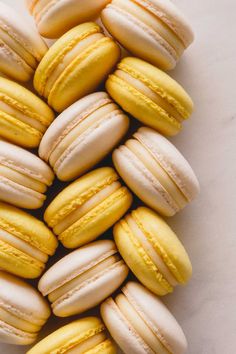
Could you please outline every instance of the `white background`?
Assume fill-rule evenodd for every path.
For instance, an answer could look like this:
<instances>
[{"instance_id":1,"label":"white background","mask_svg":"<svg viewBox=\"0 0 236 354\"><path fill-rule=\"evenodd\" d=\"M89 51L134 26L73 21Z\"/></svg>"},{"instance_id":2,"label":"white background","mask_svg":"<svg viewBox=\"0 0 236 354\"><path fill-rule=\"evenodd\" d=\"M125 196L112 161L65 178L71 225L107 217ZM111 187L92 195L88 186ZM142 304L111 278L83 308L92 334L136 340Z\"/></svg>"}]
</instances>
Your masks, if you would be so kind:
<instances>
[{"instance_id":1,"label":"white background","mask_svg":"<svg viewBox=\"0 0 236 354\"><path fill-rule=\"evenodd\" d=\"M201 185L201 194L198 200L178 215L170 220L170 224L182 240L190 255L193 265L193 278L187 287L183 288L178 287L172 295L165 297L165 302L181 324L186 334L189 344L188 354L236 354L236 214L236 57L236 0L176 0L177 5L183 9L190 19L196 35L195 43L191 46L182 59L177 68L171 75L177 79L184 86L194 99L196 108L192 118L186 123L183 132L172 140L188 159L198 175ZM25 348L4 345L0 345L0 354L25 353ZM24 15L23 0L5 0L6 3L11 4ZM53 328L58 328L61 324L61 320L57 318L57 323L54 322ZM52 330L47 328L48 333Z\"/></svg>"}]
</instances>

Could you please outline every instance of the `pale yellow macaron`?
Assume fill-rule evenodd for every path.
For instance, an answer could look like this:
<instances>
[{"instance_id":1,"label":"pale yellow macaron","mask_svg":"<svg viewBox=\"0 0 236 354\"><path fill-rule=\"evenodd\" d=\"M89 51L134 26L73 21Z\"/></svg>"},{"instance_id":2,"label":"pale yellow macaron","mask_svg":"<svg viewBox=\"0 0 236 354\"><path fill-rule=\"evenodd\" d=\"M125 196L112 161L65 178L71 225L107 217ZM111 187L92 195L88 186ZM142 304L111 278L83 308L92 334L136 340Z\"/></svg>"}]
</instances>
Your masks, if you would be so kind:
<instances>
[{"instance_id":1,"label":"pale yellow macaron","mask_svg":"<svg viewBox=\"0 0 236 354\"><path fill-rule=\"evenodd\" d=\"M132 195L126 187L121 185L118 174L111 167L103 167L88 173L75 181L58 194L45 211L44 218L48 225L52 228L54 232L65 247L70 248L76 248L89 242L95 239L100 235L107 230L124 215L129 208L132 202Z\"/></svg>"},{"instance_id":2,"label":"pale yellow macaron","mask_svg":"<svg viewBox=\"0 0 236 354\"><path fill-rule=\"evenodd\" d=\"M20 207L28 209L36 209L42 206L46 198L45 192L46 192L48 186L52 184L54 178L54 174L48 165L38 157L32 153L17 146L9 143L0 139L0 200L14 205Z\"/></svg>"},{"instance_id":3,"label":"pale yellow macaron","mask_svg":"<svg viewBox=\"0 0 236 354\"><path fill-rule=\"evenodd\" d=\"M0 71L13 79L20 81L28 81L33 75L38 64L48 49L47 46L34 27L14 9L10 7L1 1L0 6Z\"/></svg>"},{"instance_id":4,"label":"pale yellow macaron","mask_svg":"<svg viewBox=\"0 0 236 354\"><path fill-rule=\"evenodd\" d=\"M108 339L105 331L105 327L99 318L93 317L87 317L75 321L68 324L62 327L51 334L42 340L26 353L29 354L60 354L69 353L73 354L77 353L96 354L116 354L116 348L112 341Z\"/></svg>"},{"instance_id":5,"label":"pale yellow macaron","mask_svg":"<svg viewBox=\"0 0 236 354\"><path fill-rule=\"evenodd\" d=\"M0 202L0 268L10 273L12 273L21 277L30 279L39 277L43 271L48 258L54 254L58 243L56 238L44 223L27 213L6 203Z\"/></svg>"},{"instance_id":6,"label":"pale yellow macaron","mask_svg":"<svg viewBox=\"0 0 236 354\"><path fill-rule=\"evenodd\" d=\"M189 118L193 110L193 103L191 99L184 89L174 80L168 75L154 66L140 59L131 57L125 57L118 65L117 69L108 79L106 83L106 89L111 96L122 108L144 124L160 132L165 135L172 136L177 134L182 128L183 121Z\"/></svg>"},{"instance_id":7,"label":"pale yellow macaron","mask_svg":"<svg viewBox=\"0 0 236 354\"><path fill-rule=\"evenodd\" d=\"M164 295L173 291L174 287L178 284L186 284L190 278L192 273L192 267L188 256L183 246L175 234L162 218L149 208L141 207L127 215L114 226L114 237L119 251L127 264L140 281L150 290L159 295Z\"/></svg>"},{"instance_id":8,"label":"pale yellow macaron","mask_svg":"<svg viewBox=\"0 0 236 354\"><path fill-rule=\"evenodd\" d=\"M99 15L102 10L110 1L110 0L64 0L51 1L39 0L26 0L28 8L31 13L34 17L39 33L43 36L47 38L57 38L61 36L66 32L72 28L77 25L88 21L95 20Z\"/></svg>"},{"instance_id":9,"label":"pale yellow macaron","mask_svg":"<svg viewBox=\"0 0 236 354\"><path fill-rule=\"evenodd\" d=\"M39 332L49 317L51 312L47 303L43 297L35 288L13 275L0 271L0 342L18 345L29 345L35 341ZM0 353L3 353L2 349Z\"/></svg>"},{"instance_id":10,"label":"pale yellow macaron","mask_svg":"<svg viewBox=\"0 0 236 354\"><path fill-rule=\"evenodd\" d=\"M111 71L119 59L120 55L120 51L119 47L111 38L105 37L100 27L96 23L89 22L77 26L65 34L52 45L40 63L36 71L34 79L34 85L39 94L47 99L50 106L52 106L56 111L60 112L80 98L94 91L97 87L106 77Z\"/></svg>"},{"instance_id":11,"label":"pale yellow macaron","mask_svg":"<svg viewBox=\"0 0 236 354\"><path fill-rule=\"evenodd\" d=\"M129 126L129 119L119 108L105 92L95 92L80 99L61 113L45 133L39 147L39 156L51 165L59 179L63 181L72 180L82 175L103 159L118 143L127 131Z\"/></svg>"},{"instance_id":12,"label":"pale yellow macaron","mask_svg":"<svg viewBox=\"0 0 236 354\"><path fill-rule=\"evenodd\" d=\"M38 146L44 133L54 118L54 113L47 105L47 104L30 91L18 84L14 82L1 77L0 78L0 136L15 144L19 145L26 148L34 148Z\"/></svg>"}]
</instances>

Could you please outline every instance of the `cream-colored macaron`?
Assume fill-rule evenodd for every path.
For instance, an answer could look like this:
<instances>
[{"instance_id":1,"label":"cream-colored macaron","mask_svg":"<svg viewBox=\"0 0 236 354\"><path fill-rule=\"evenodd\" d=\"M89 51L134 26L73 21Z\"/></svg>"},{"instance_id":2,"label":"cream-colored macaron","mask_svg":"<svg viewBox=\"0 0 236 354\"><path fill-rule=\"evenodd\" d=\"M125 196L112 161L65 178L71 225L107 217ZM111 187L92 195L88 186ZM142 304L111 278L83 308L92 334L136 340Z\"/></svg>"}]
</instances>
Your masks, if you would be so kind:
<instances>
[{"instance_id":1,"label":"cream-colored macaron","mask_svg":"<svg viewBox=\"0 0 236 354\"><path fill-rule=\"evenodd\" d=\"M102 11L102 19L103 23L112 36L118 40L122 45L134 55L164 69L168 70L173 69L186 48L192 43L194 36L191 27L179 9L169 0L112 0L110 4Z\"/></svg>"},{"instance_id":2,"label":"cream-colored macaron","mask_svg":"<svg viewBox=\"0 0 236 354\"><path fill-rule=\"evenodd\" d=\"M199 183L192 169L189 164L175 146L164 137L150 128L142 127L134 134L133 138L128 140L125 144L116 149L113 154L113 161L117 170L122 178L130 188L142 201L155 210L166 216L171 216L182 209L198 195L199 191Z\"/></svg>"},{"instance_id":3,"label":"cream-colored macaron","mask_svg":"<svg viewBox=\"0 0 236 354\"><path fill-rule=\"evenodd\" d=\"M38 333L47 320L50 315L50 308L45 300L38 291L37 291L30 285L14 276L0 270L0 342L4 342L10 344L25 345L33 343L36 340Z\"/></svg>"},{"instance_id":4,"label":"cream-colored macaron","mask_svg":"<svg viewBox=\"0 0 236 354\"><path fill-rule=\"evenodd\" d=\"M39 156L47 162L53 167L55 173L59 179L64 181L71 180L85 173L104 158L118 143L128 129L129 125L129 119L119 108L105 92L97 92L82 98L60 114L57 118L51 125L45 134L41 142L39 149Z\"/></svg>"},{"instance_id":5,"label":"cream-colored macaron","mask_svg":"<svg viewBox=\"0 0 236 354\"><path fill-rule=\"evenodd\" d=\"M115 345L107 336L105 327L99 318L95 317L85 317L72 322L60 328L42 340L27 352L27 354L86 354L116 354L116 349Z\"/></svg>"},{"instance_id":6,"label":"cream-colored macaron","mask_svg":"<svg viewBox=\"0 0 236 354\"><path fill-rule=\"evenodd\" d=\"M0 200L23 208L32 209L40 208L43 204L46 197L44 193L46 192L48 186L52 184L54 178L54 174L48 165L38 157L30 152L10 143L0 140Z\"/></svg>"},{"instance_id":7,"label":"cream-colored macaron","mask_svg":"<svg viewBox=\"0 0 236 354\"><path fill-rule=\"evenodd\" d=\"M122 292L113 300L112 298L107 299L101 306L101 314L104 322L112 336L125 354L182 354L186 353L187 347L187 342L184 334L180 326L176 320L159 298L138 283L133 282L129 282L122 288Z\"/></svg>"},{"instance_id":8,"label":"cream-colored macaron","mask_svg":"<svg viewBox=\"0 0 236 354\"><path fill-rule=\"evenodd\" d=\"M114 292L124 281L128 274L128 268L119 255L114 242L110 240L101 240L89 244L67 255L49 269L39 281L39 289L45 297L47 295L52 305L52 309L54 314L60 317L65 317L81 313L97 305Z\"/></svg>"},{"instance_id":9,"label":"cream-colored macaron","mask_svg":"<svg viewBox=\"0 0 236 354\"><path fill-rule=\"evenodd\" d=\"M57 38L61 36L66 32L75 26L88 21L95 20L99 15L102 10L111 0L59 0L55 1L43 0L26 0L28 8L32 15L33 15L40 34L47 38Z\"/></svg>"},{"instance_id":10,"label":"cream-colored macaron","mask_svg":"<svg viewBox=\"0 0 236 354\"><path fill-rule=\"evenodd\" d=\"M15 10L4 3L0 1L0 71L6 75L16 80L23 81L28 81L32 76L38 64L48 49L45 43L33 26L20 16Z\"/></svg>"}]
</instances>

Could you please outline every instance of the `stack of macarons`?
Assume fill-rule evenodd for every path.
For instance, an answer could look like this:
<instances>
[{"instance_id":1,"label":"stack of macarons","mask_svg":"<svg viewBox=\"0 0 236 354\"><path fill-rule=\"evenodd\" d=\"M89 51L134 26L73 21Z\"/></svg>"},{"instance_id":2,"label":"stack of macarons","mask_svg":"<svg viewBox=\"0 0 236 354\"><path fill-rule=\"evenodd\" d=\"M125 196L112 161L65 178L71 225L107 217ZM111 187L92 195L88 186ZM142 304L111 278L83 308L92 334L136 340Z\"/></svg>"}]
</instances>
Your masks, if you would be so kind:
<instances>
[{"instance_id":1,"label":"stack of macarons","mask_svg":"<svg viewBox=\"0 0 236 354\"><path fill-rule=\"evenodd\" d=\"M181 327L159 297L173 292L176 286L187 284L192 274L191 261L181 241L163 218L172 216L184 209L199 194L199 183L190 165L168 138L179 133L193 111L193 101L183 87L164 71L173 69L184 52L193 40L193 33L185 17L169 0L60 0L56 1L26 0L27 7L35 21L35 26L29 24L4 2L0 2L0 122L0 342L18 345L29 345L37 341L38 334L52 313L57 319L55 324L57 329L32 347L27 349L27 354L67 354L117 354L117 344L125 354L185 354L187 349L187 342ZM88 316L87 311L100 307L100 317ZM60 324L61 317L79 316L65 324ZM24 87L22 83L31 80L35 90ZM56 40L50 46L43 37ZM122 47L130 54L122 56ZM60 242L60 252L55 252Z\"/></svg>"}]
</instances>

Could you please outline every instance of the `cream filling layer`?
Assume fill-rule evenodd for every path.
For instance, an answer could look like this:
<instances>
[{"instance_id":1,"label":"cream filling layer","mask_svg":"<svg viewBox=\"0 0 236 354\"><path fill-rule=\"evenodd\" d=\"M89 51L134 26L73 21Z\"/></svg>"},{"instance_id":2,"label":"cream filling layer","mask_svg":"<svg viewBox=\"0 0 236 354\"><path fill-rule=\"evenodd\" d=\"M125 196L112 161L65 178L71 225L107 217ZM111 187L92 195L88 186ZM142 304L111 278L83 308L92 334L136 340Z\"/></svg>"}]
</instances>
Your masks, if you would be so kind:
<instances>
[{"instance_id":1,"label":"cream filling layer","mask_svg":"<svg viewBox=\"0 0 236 354\"><path fill-rule=\"evenodd\" d=\"M174 201L178 205L180 209L184 208L188 202L184 195L168 174L151 154L139 141L133 139L129 139L125 144L138 158L144 165L161 184L166 191L171 197Z\"/></svg>"},{"instance_id":2,"label":"cream filling layer","mask_svg":"<svg viewBox=\"0 0 236 354\"><path fill-rule=\"evenodd\" d=\"M113 0L110 6L116 8L120 9L124 11L136 19L140 21L145 25L153 30L159 35L175 50L175 51L179 58L183 52L185 48L183 43L173 31L158 17L148 10L148 6L144 7L138 0Z\"/></svg>"},{"instance_id":3,"label":"cream filling layer","mask_svg":"<svg viewBox=\"0 0 236 354\"><path fill-rule=\"evenodd\" d=\"M65 295L72 290L97 275L116 263L120 261L120 257L117 253L116 255L112 255L105 259L101 261L97 264L83 273L66 283L49 294L48 297L50 301L52 303L56 301L61 297Z\"/></svg>"},{"instance_id":4,"label":"cream filling layer","mask_svg":"<svg viewBox=\"0 0 236 354\"><path fill-rule=\"evenodd\" d=\"M126 72L123 71L119 69L115 71L115 75L122 79L126 82L151 100L180 123L183 121L183 118L175 108L159 95L157 94L142 82Z\"/></svg>"},{"instance_id":5,"label":"cream filling layer","mask_svg":"<svg viewBox=\"0 0 236 354\"><path fill-rule=\"evenodd\" d=\"M49 6L50 8L52 3L57 3L57 1L53 0L35 0L33 6L33 14L35 18L36 22L39 22L41 15L42 12L46 11Z\"/></svg>"},{"instance_id":6,"label":"cream filling layer","mask_svg":"<svg viewBox=\"0 0 236 354\"><path fill-rule=\"evenodd\" d=\"M81 40L65 55L63 59L57 66L48 79L45 87L44 96L48 97L50 92L52 89L55 83L60 76L67 67L72 63L75 58L79 55L91 45L98 41L100 39L104 38L104 35L101 33L95 33Z\"/></svg>"},{"instance_id":7,"label":"cream filling layer","mask_svg":"<svg viewBox=\"0 0 236 354\"><path fill-rule=\"evenodd\" d=\"M53 228L55 235L59 235L63 232L74 223L76 222L91 210L110 196L120 188L121 188L121 186L120 182L116 181L111 184L105 187L93 196L83 204L69 214Z\"/></svg>"},{"instance_id":8,"label":"cream filling layer","mask_svg":"<svg viewBox=\"0 0 236 354\"><path fill-rule=\"evenodd\" d=\"M117 110L117 106L113 103L109 103L109 104L99 108L94 112L80 121L78 121L78 124L66 135L64 137L51 154L49 160L51 165L54 166L59 158L60 158L75 140L79 138L85 131L93 126L97 125L100 121L105 120L107 115L108 115L116 110Z\"/></svg>"},{"instance_id":9,"label":"cream filling layer","mask_svg":"<svg viewBox=\"0 0 236 354\"><path fill-rule=\"evenodd\" d=\"M0 240L7 243L8 244L24 253L25 253L33 258L34 258L43 263L46 263L48 259L48 255L31 245L25 241L13 235L2 229L0 229Z\"/></svg>"},{"instance_id":10,"label":"cream filling layer","mask_svg":"<svg viewBox=\"0 0 236 354\"><path fill-rule=\"evenodd\" d=\"M157 252L153 246L149 241L143 232L138 226L134 219L129 215L125 217L125 218L133 234L138 240L151 259L158 269L159 271L164 277L173 287L177 285L178 283L174 276L166 265L164 261L161 257Z\"/></svg>"},{"instance_id":11,"label":"cream filling layer","mask_svg":"<svg viewBox=\"0 0 236 354\"><path fill-rule=\"evenodd\" d=\"M28 176L24 175L19 172L1 164L0 165L0 176L2 176L16 183L33 190L40 193L44 193L46 190L47 189L46 185Z\"/></svg>"},{"instance_id":12,"label":"cream filling layer","mask_svg":"<svg viewBox=\"0 0 236 354\"><path fill-rule=\"evenodd\" d=\"M29 332L30 333L36 333L40 331L41 327L41 326L27 321L21 318L20 318L6 310L1 307L0 308L0 320L6 323L11 326L20 330Z\"/></svg>"},{"instance_id":13,"label":"cream filling layer","mask_svg":"<svg viewBox=\"0 0 236 354\"><path fill-rule=\"evenodd\" d=\"M25 47L21 44L8 33L0 27L0 37L2 41L22 59L33 69L35 69L37 66L37 62L33 55L27 51Z\"/></svg>"},{"instance_id":14,"label":"cream filling layer","mask_svg":"<svg viewBox=\"0 0 236 354\"><path fill-rule=\"evenodd\" d=\"M8 114L13 117L30 126L43 133L44 132L45 132L46 127L40 122L24 114L17 109L0 100L0 111L1 111Z\"/></svg>"},{"instance_id":15,"label":"cream filling layer","mask_svg":"<svg viewBox=\"0 0 236 354\"><path fill-rule=\"evenodd\" d=\"M70 349L65 352L67 354L86 354L87 352L88 351L94 348L95 350L95 347L103 342L107 339L106 335L103 331L102 333L95 334L95 335L91 337L80 343L74 347Z\"/></svg>"},{"instance_id":16,"label":"cream filling layer","mask_svg":"<svg viewBox=\"0 0 236 354\"><path fill-rule=\"evenodd\" d=\"M138 334L149 347L153 353L158 354L170 354L170 353L148 325L146 323L130 302L128 300L125 295L119 294L115 299L116 304L123 315L129 323Z\"/></svg>"}]
</instances>

